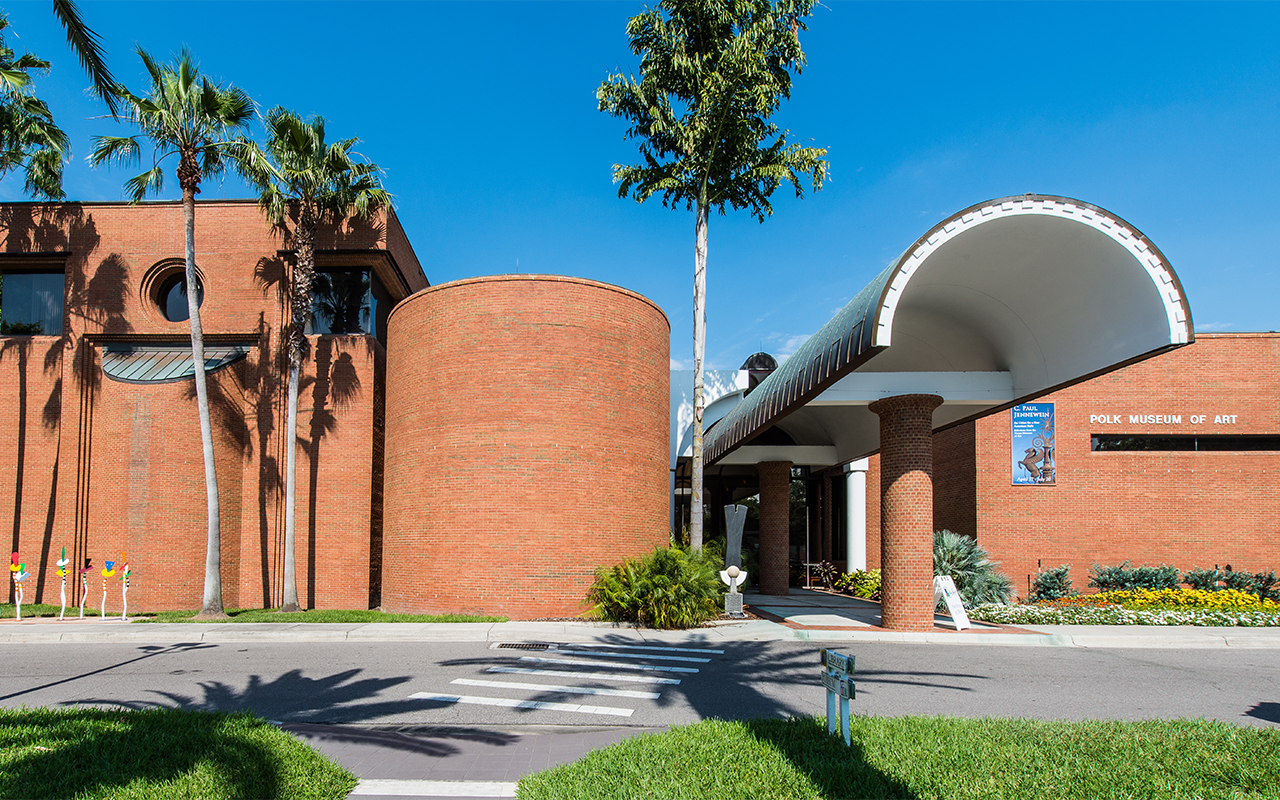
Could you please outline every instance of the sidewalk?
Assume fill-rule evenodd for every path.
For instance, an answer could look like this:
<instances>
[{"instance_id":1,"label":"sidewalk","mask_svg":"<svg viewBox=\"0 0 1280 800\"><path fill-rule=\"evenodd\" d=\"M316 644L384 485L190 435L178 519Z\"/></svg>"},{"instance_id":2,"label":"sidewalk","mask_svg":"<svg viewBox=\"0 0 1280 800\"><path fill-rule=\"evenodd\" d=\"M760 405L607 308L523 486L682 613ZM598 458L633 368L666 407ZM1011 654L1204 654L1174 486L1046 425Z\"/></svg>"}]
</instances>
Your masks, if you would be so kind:
<instances>
[{"instance_id":1,"label":"sidewalk","mask_svg":"<svg viewBox=\"0 0 1280 800\"><path fill-rule=\"evenodd\" d=\"M1280 649L1280 628L1169 626L1106 626L1030 625L1018 627L978 622L970 629L957 631L950 617L936 614L933 632L892 632L880 627L880 604L847 596L793 588L788 596L764 596L752 591L745 592L744 605L760 618L741 620L717 620L705 627L684 631L661 631L620 624L586 621L520 621L500 623L309 623L141 624L114 618L59 621L55 618L0 619L0 643L113 642L177 643L310 642L411 642L434 641L473 642L589 642L606 635L613 641L710 644L737 641L888 642L939 644L1119 648L1231 648Z\"/></svg>"}]
</instances>

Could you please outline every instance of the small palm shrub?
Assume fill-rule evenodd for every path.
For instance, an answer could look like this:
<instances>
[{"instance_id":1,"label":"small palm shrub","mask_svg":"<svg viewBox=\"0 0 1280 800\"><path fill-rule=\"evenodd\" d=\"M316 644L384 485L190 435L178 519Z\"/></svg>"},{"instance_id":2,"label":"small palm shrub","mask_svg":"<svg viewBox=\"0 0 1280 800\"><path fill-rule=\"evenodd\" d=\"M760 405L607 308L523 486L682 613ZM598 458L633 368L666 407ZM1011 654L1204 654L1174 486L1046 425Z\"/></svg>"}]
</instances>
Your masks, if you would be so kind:
<instances>
[{"instance_id":1,"label":"small palm shrub","mask_svg":"<svg viewBox=\"0 0 1280 800\"><path fill-rule=\"evenodd\" d=\"M722 612L722 585L718 576L718 552L691 554L680 548L659 548L643 558L628 559L612 567L598 569L587 599L593 604L592 613L602 619L615 622L630 622L658 629L681 629L695 627Z\"/></svg>"},{"instance_id":2,"label":"small palm shrub","mask_svg":"<svg viewBox=\"0 0 1280 800\"><path fill-rule=\"evenodd\" d=\"M1117 566L1103 566L1096 564L1091 565L1089 586L1098 588L1102 592L1118 590L1129 591L1143 589L1153 590L1178 589L1181 583L1181 574L1176 567L1164 565L1157 567L1129 567L1130 562L1126 561Z\"/></svg>"},{"instance_id":3,"label":"small palm shrub","mask_svg":"<svg viewBox=\"0 0 1280 800\"><path fill-rule=\"evenodd\" d=\"M821 561L814 569L813 573L821 582L824 587L828 589L832 589L840 573L832 562L828 561Z\"/></svg>"},{"instance_id":4,"label":"small palm shrub","mask_svg":"<svg viewBox=\"0 0 1280 800\"><path fill-rule=\"evenodd\" d=\"M996 570L996 562L991 561L987 552L976 544L976 540L947 530L934 532L934 576L950 575L954 581L964 603L969 606L985 603L1006 603L1011 594L1011 584L1008 578Z\"/></svg>"},{"instance_id":5,"label":"small palm shrub","mask_svg":"<svg viewBox=\"0 0 1280 800\"><path fill-rule=\"evenodd\" d=\"M1069 576L1070 566L1064 564L1057 568L1038 571L1033 580L1031 590L1027 598L1027 602L1053 601L1073 596L1077 594L1071 587L1072 583Z\"/></svg>"}]
</instances>

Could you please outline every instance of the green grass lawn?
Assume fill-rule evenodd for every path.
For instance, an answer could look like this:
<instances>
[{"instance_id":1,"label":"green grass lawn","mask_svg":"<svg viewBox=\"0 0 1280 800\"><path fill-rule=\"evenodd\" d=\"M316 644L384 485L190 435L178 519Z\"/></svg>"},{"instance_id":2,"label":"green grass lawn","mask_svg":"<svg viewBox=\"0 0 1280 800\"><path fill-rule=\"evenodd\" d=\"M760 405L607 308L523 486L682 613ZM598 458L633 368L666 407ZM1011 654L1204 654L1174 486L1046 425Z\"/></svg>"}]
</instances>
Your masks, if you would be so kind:
<instances>
[{"instance_id":1,"label":"green grass lawn","mask_svg":"<svg viewBox=\"0 0 1280 800\"><path fill-rule=\"evenodd\" d=\"M506 622L508 618L501 616L391 614L373 610L312 610L289 613L282 613L269 609L228 609L228 620L195 620L196 611L165 611L137 621L161 623L206 622L274 623L433 623Z\"/></svg>"},{"instance_id":2,"label":"green grass lawn","mask_svg":"<svg viewBox=\"0 0 1280 800\"><path fill-rule=\"evenodd\" d=\"M287 614L283 614L271 609L227 609L228 620L195 620L196 611L167 611L151 614L130 615L129 621L148 623L230 622L251 623L430 623L506 622L509 618L502 616L392 614L372 610L312 610ZM40 617L58 617L60 605L23 603L22 619ZM0 619L13 620L16 616L15 604L0 604ZM79 608L68 606L64 620L75 620L79 618ZM85 607L85 618L100 616L97 610ZM119 608L113 614L108 606L108 618L119 617Z\"/></svg>"},{"instance_id":3,"label":"green grass lawn","mask_svg":"<svg viewBox=\"0 0 1280 800\"><path fill-rule=\"evenodd\" d=\"M23 798L343 798L355 787L356 778L297 739L255 716L178 710L25 709L0 711L0 798Z\"/></svg>"},{"instance_id":4,"label":"green grass lawn","mask_svg":"<svg viewBox=\"0 0 1280 800\"><path fill-rule=\"evenodd\" d=\"M22 619L41 617L57 617L61 609L60 604L28 603L23 602L22 609ZM0 603L0 619L14 619L16 615L16 603ZM79 619L79 606L68 604L65 613L65 620ZM84 611L84 615L86 619L90 617L96 618L100 616L98 609L87 604ZM117 605L113 615L108 607L108 616L120 617L119 607Z\"/></svg>"},{"instance_id":5,"label":"green grass lawn","mask_svg":"<svg viewBox=\"0 0 1280 800\"><path fill-rule=\"evenodd\" d=\"M1027 798L1035 800L1077 798L1256 798L1280 796L1280 729L1246 729L1210 721L1079 722L909 717L853 717L851 747L825 731L825 719L810 718L732 722L711 720L629 740L589 754L580 761L530 776L519 782L517 797L526 800L589 798L700 800L707 798Z\"/></svg>"}]
</instances>

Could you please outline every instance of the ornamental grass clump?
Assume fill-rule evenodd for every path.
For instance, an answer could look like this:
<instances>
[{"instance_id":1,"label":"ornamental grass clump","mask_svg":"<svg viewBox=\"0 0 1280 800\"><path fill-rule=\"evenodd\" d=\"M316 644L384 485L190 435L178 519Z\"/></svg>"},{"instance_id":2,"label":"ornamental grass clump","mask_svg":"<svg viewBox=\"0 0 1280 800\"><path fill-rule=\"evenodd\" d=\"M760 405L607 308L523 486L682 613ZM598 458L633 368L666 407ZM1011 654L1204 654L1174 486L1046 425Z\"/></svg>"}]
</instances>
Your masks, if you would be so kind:
<instances>
[{"instance_id":1,"label":"ornamental grass clump","mask_svg":"<svg viewBox=\"0 0 1280 800\"><path fill-rule=\"evenodd\" d=\"M989 559L987 551L978 546L975 539L945 530L934 532L934 576L951 575L966 607L987 603L1006 603L1011 595L1011 584L1008 578L996 570L997 563Z\"/></svg>"},{"instance_id":2,"label":"ornamental grass clump","mask_svg":"<svg viewBox=\"0 0 1280 800\"><path fill-rule=\"evenodd\" d=\"M722 585L718 578L716 554L705 550L693 553L672 547L658 549L643 558L628 559L612 567L597 570L596 579L588 594L588 601L594 604L592 614L607 621L636 623L643 626L662 629L681 629L695 627L719 614L722 609Z\"/></svg>"}]
</instances>

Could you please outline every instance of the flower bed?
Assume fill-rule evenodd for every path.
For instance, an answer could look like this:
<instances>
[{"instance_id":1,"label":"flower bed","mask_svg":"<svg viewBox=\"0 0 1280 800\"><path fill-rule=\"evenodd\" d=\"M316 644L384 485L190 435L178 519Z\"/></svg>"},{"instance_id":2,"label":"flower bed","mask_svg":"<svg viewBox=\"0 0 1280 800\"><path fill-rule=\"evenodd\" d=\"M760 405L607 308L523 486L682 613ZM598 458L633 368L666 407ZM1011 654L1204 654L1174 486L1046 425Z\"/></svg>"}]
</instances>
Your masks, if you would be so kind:
<instances>
[{"instance_id":1,"label":"flower bed","mask_svg":"<svg viewBox=\"0 0 1280 800\"><path fill-rule=\"evenodd\" d=\"M968 613L972 619L1003 624L1142 625L1177 625L1263 627L1280 626L1280 603L1230 589L1213 591L1181 589L1115 591L1023 605L986 604L975 607Z\"/></svg>"}]
</instances>

